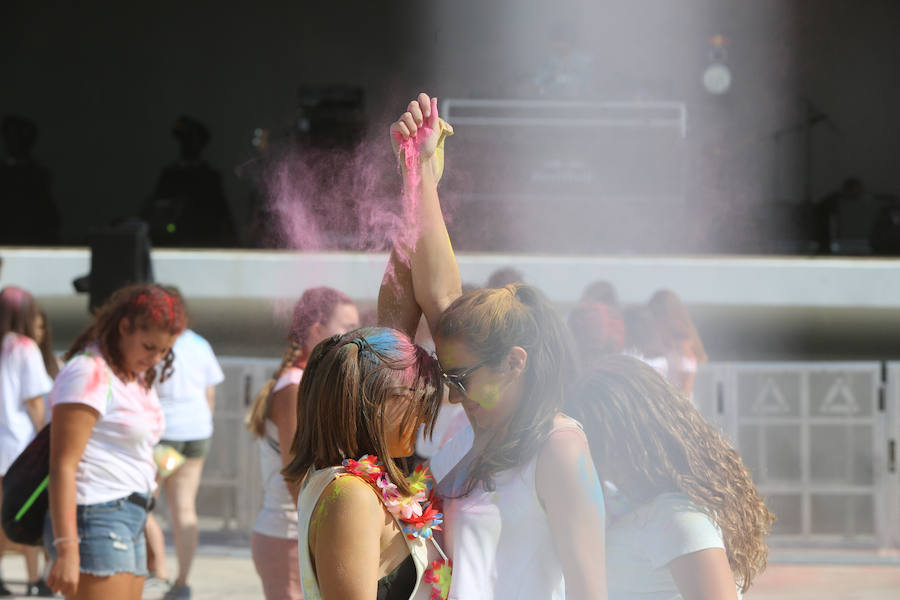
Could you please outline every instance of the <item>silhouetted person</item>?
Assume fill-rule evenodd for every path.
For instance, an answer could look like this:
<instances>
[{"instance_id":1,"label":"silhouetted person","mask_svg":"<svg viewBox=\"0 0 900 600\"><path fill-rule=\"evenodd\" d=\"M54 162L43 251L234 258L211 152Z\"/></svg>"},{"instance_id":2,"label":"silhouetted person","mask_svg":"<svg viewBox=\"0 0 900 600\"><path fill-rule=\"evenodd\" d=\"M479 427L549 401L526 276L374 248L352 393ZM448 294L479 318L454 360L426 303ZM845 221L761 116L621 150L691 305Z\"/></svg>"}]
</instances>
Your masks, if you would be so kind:
<instances>
[{"instance_id":1,"label":"silhouetted person","mask_svg":"<svg viewBox=\"0 0 900 600\"><path fill-rule=\"evenodd\" d=\"M611 282L603 280L596 280L587 286L584 290L581 298L581 302L596 303L600 303L616 309L620 309L620 305L617 292L614 286Z\"/></svg>"},{"instance_id":2,"label":"silhouetted person","mask_svg":"<svg viewBox=\"0 0 900 600\"><path fill-rule=\"evenodd\" d=\"M209 128L191 117L181 116L175 121L172 132L181 147L181 157L177 162L164 168L160 175L154 194L145 205L142 216L149 223L152 241L155 246L180 246L223 247L235 245L236 241L234 224L223 191L221 175L204 161L200 155L210 139Z\"/></svg>"},{"instance_id":3,"label":"silhouetted person","mask_svg":"<svg viewBox=\"0 0 900 600\"><path fill-rule=\"evenodd\" d=\"M520 270L511 267L503 267L496 270L490 275L485 287L488 288L501 288L506 286L506 285L523 282L524 277Z\"/></svg>"},{"instance_id":4,"label":"silhouetted person","mask_svg":"<svg viewBox=\"0 0 900 600\"><path fill-rule=\"evenodd\" d=\"M859 253L867 253L871 250L868 246L880 203L876 197L867 190L863 182L854 176L844 181L839 189L824 197L818 204L818 227L820 251L836 254Z\"/></svg>"},{"instance_id":5,"label":"silhouetted person","mask_svg":"<svg viewBox=\"0 0 900 600\"><path fill-rule=\"evenodd\" d=\"M882 204L876 217L869 240L873 253L877 255L894 256L900 256L900 202L896 197L885 199Z\"/></svg>"},{"instance_id":6,"label":"silhouetted person","mask_svg":"<svg viewBox=\"0 0 900 600\"><path fill-rule=\"evenodd\" d=\"M51 175L49 170L36 163L30 155L38 136L37 124L22 116L5 116L0 126L6 155L0 170L0 244L23 245L55 244L59 242L59 214L51 194Z\"/></svg>"}]
</instances>

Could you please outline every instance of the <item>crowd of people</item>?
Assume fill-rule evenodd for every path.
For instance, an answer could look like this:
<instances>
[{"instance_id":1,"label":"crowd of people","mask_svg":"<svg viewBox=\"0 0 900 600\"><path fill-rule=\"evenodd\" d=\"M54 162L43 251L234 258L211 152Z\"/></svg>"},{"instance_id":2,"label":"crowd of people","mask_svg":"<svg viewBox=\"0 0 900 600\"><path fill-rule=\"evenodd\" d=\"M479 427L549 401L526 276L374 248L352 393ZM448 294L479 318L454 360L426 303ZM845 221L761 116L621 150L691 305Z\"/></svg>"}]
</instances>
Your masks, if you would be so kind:
<instances>
[{"instance_id":1,"label":"crowd of people","mask_svg":"<svg viewBox=\"0 0 900 600\"><path fill-rule=\"evenodd\" d=\"M708 357L685 305L673 291L660 290L643 305L622 307L610 282L593 282L565 321L543 294L512 269L499 273L484 287L463 286L440 206L437 188L443 169L443 142L453 130L440 118L436 99L420 94L389 130L403 179L405 234L397 237L378 296L376 323L363 322L353 300L334 288L309 288L296 302L281 363L246 415L247 428L257 439L265 495L251 537L251 554L267 600L438 598L465 599L738 598L766 566L766 536L774 520L735 450L691 403L694 374ZM184 302L177 289L142 283L121 288L94 315L91 325L72 343L61 370L49 348L49 322L26 291L9 287L0 292L0 457L4 470L50 420L49 503L43 538L49 564L46 581L39 574L37 549L25 549L31 594L61 593L70 598L140 598L146 577L168 580L161 530L150 513L157 491L164 488L171 516L178 573L165 597L190 598L189 572L197 544L196 494L211 436L216 387L224 378L209 343L190 329Z\"/></svg>"}]
</instances>

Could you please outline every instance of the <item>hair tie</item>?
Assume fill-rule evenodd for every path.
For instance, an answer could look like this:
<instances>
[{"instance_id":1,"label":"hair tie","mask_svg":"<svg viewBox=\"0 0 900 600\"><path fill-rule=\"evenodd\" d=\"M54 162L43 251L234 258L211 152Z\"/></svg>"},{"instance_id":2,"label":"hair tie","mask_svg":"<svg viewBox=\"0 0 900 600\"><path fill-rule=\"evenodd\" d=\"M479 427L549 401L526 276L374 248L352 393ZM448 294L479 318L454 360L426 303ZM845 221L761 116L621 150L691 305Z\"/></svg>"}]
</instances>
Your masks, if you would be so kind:
<instances>
[{"instance_id":1,"label":"hair tie","mask_svg":"<svg viewBox=\"0 0 900 600\"><path fill-rule=\"evenodd\" d=\"M355 337L355 338L346 341L345 346L351 344L356 346L358 354L364 349L363 345L365 341Z\"/></svg>"}]
</instances>

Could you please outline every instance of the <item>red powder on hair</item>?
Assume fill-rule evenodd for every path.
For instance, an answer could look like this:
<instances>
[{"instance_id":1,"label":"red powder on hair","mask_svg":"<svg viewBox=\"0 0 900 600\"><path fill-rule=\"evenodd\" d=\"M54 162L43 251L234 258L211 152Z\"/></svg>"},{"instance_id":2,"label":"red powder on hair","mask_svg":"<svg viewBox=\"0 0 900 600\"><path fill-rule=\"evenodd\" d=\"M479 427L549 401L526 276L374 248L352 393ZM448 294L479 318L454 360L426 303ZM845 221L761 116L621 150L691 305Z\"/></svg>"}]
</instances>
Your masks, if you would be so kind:
<instances>
[{"instance_id":1,"label":"red powder on hair","mask_svg":"<svg viewBox=\"0 0 900 600\"><path fill-rule=\"evenodd\" d=\"M149 320L151 325L168 329L173 332L181 331L184 327L185 320L181 303L176 304L175 297L161 289L140 293L132 302L135 309L133 317Z\"/></svg>"},{"instance_id":2,"label":"red powder on hair","mask_svg":"<svg viewBox=\"0 0 900 600\"><path fill-rule=\"evenodd\" d=\"M169 323L174 323L175 319L174 312L174 304L172 296L166 293L165 298L168 305L169 315Z\"/></svg>"}]
</instances>

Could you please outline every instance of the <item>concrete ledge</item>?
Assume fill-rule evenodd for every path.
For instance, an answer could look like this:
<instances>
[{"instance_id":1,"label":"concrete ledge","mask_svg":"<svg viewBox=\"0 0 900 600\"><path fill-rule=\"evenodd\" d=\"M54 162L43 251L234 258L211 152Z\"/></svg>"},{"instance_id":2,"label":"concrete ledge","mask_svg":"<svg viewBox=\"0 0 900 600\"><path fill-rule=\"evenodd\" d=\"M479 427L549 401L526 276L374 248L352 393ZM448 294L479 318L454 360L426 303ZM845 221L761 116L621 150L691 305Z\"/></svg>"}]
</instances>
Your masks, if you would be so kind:
<instances>
[{"instance_id":1,"label":"concrete ledge","mask_svg":"<svg viewBox=\"0 0 900 600\"><path fill-rule=\"evenodd\" d=\"M535 255L460 254L458 258L464 282L481 285L495 269L510 265L522 271L527 281L540 287L552 300L564 306L576 302L587 283L604 278L615 284L624 302L642 302L662 286L676 290L691 305L724 306L855 308L900 308L900 260L867 258L702 257L539 256ZM209 250L154 250L152 256L157 281L178 285L188 297L214 299L293 299L309 286L326 285L335 287L363 302L374 300L388 256L383 253L306 253L281 251ZM4 262L0 283L21 285L39 297L60 297L73 295L71 280L88 272L90 259L87 248L2 248L0 254Z\"/></svg>"}]
</instances>

